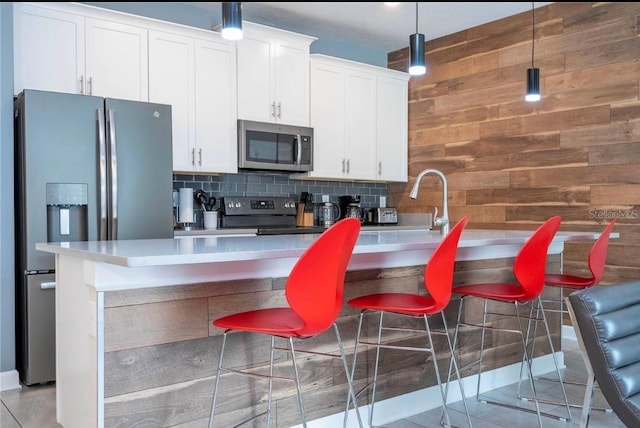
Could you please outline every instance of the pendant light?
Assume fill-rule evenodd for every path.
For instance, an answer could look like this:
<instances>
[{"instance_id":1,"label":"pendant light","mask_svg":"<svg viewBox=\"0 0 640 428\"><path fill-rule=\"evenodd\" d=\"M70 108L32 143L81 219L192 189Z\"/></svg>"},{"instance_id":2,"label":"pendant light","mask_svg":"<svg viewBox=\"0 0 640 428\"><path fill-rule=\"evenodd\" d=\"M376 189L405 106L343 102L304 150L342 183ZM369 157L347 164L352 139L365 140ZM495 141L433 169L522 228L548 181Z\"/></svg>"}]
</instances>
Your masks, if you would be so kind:
<instances>
[{"instance_id":1,"label":"pendant light","mask_svg":"<svg viewBox=\"0 0 640 428\"><path fill-rule=\"evenodd\" d=\"M243 35L242 26L242 18L241 7L242 3L238 2L222 2L222 29L221 34L224 39L229 40L241 40Z\"/></svg>"},{"instance_id":2,"label":"pendant light","mask_svg":"<svg viewBox=\"0 0 640 428\"><path fill-rule=\"evenodd\" d=\"M410 62L409 73L412 75L422 75L426 73L425 56L425 39L424 34L420 34L418 31L418 2L416 2L416 32L410 36Z\"/></svg>"},{"instance_id":3,"label":"pendant light","mask_svg":"<svg viewBox=\"0 0 640 428\"><path fill-rule=\"evenodd\" d=\"M525 98L526 101L531 102L539 101L541 97L540 92L540 73L539 68L534 68L534 56L535 34L535 11L534 2L532 2L532 39L531 68L527 69L527 90Z\"/></svg>"}]
</instances>

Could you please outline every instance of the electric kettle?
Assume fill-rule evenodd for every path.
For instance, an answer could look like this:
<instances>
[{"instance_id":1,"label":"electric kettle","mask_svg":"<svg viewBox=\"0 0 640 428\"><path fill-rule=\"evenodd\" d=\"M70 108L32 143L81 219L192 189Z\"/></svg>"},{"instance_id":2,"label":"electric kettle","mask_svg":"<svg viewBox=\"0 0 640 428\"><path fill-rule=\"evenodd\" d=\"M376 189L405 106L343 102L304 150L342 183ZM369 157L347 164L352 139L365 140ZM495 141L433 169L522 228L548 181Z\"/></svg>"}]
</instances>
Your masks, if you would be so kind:
<instances>
[{"instance_id":1,"label":"electric kettle","mask_svg":"<svg viewBox=\"0 0 640 428\"><path fill-rule=\"evenodd\" d=\"M329 227L333 225L336 220L340 218L341 212L340 207L336 204L329 202L325 202L320 206L319 217L320 225L325 227Z\"/></svg>"}]
</instances>

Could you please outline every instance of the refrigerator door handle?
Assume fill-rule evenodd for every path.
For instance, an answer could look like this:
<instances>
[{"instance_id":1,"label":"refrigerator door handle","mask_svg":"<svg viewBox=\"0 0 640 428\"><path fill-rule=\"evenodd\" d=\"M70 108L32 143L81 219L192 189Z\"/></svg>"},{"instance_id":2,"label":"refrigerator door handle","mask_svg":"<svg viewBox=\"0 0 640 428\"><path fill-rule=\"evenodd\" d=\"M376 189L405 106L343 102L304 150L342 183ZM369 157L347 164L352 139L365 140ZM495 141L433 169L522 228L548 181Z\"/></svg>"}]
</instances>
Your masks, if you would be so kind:
<instances>
[{"instance_id":1,"label":"refrigerator door handle","mask_svg":"<svg viewBox=\"0 0 640 428\"><path fill-rule=\"evenodd\" d=\"M108 238L107 219L108 214L107 193L107 148L106 143L105 120L104 109L97 109L98 134L99 166L98 176L99 174L99 219L98 232L99 240L105 240Z\"/></svg>"},{"instance_id":2,"label":"refrigerator door handle","mask_svg":"<svg viewBox=\"0 0 640 428\"><path fill-rule=\"evenodd\" d=\"M111 223L110 228L109 239L116 240L118 236L118 208L117 204L118 200L117 196L118 192L117 167L116 134L115 111L110 108L107 112L108 139L109 145L109 155L110 165L109 170L111 194L110 195L110 219Z\"/></svg>"}]
</instances>

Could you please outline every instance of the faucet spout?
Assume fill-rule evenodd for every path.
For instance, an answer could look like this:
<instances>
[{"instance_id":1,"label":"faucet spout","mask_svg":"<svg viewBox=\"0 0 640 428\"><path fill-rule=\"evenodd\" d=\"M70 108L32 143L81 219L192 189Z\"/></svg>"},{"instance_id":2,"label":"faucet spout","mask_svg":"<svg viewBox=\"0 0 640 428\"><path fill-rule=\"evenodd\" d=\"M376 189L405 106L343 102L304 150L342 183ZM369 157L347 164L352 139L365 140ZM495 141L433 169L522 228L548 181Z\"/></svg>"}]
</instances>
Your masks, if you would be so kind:
<instances>
[{"instance_id":1,"label":"faucet spout","mask_svg":"<svg viewBox=\"0 0 640 428\"><path fill-rule=\"evenodd\" d=\"M410 199L416 199L419 191L419 186L423 177L427 175L435 175L439 177L442 183L443 187L442 216L437 218L437 208L435 208L433 223L434 226L440 226L441 235L446 235L449 231L448 202L448 186L446 177L441 171L434 169L425 169L417 175L416 181L409 195Z\"/></svg>"}]
</instances>

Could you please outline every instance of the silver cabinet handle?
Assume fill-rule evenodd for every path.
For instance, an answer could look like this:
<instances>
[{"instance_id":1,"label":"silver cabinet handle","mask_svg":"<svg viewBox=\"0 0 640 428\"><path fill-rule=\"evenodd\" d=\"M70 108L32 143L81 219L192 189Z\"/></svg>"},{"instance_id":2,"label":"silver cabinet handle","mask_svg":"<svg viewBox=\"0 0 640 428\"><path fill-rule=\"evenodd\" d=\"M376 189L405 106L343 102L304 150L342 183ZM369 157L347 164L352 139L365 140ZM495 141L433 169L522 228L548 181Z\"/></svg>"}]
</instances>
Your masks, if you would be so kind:
<instances>
[{"instance_id":1,"label":"silver cabinet handle","mask_svg":"<svg viewBox=\"0 0 640 428\"><path fill-rule=\"evenodd\" d=\"M80 94L84 94L84 77L82 74L80 77Z\"/></svg>"},{"instance_id":2,"label":"silver cabinet handle","mask_svg":"<svg viewBox=\"0 0 640 428\"><path fill-rule=\"evenodd\" d=\"M346 161L343 157L342 162L342 173L345 173L346 170L345 165Z\"/></svg>"},{"instance_id":3,"label":"silver cabinet handle","mask_svg":"<svg viewBox=\"0 0 640 428\"><path fill-rule=\"evenodd\" d=\"M198 165L201 166L202 166L202 150L200 147L199 152L199 158Z\"/></svg>"},{"instance_id":4,"label":"silver cabinet handle","mask_svg":"<svg viewBox=\"0 0 640 428\"><path fill-rule=\"evenodd\" d=\"M347 162L347 168L346 173L349 174L350 172L350 159L348 159Z\"/></svg>"},{"instance_id":5,"label":"silver cabinet handle","mask_svg":"<svg viewBox=\"0 0 640 428\"><path fill-rule=\"evenodd\" d=\"M272 117L276 118L276 105L275 101L274 101L271 106L272 108Z\"/></svg>"},{"instance_id":6,"label":"silver cabinet handle","mask_svg":"<svg viewBox=\"0 0 640 428\"><path fill-rule=\"evenodd\" d=\"M281 118L281 104L282 103L278 102L277 111L278 111L277 116L279 118Z\"/></svg>"},{"instance_id":7,"label":"silver cabinet handle","mask_svg":"<svg viewBox=\"0 0 640 428\"><path fill-rule=\"evenodd\" d=\"M382 163L381 160L378 164L378 175L382 175Z\"/></svg>"},{"instance_id":8,"label":"silver cabinet handle","mask_svg":"<svg viewBox=\"0 0 640 428\"><path fill-rule=\"evenodd\" d=\"M192 159L192 165L195 165L195 150L193 147L191 151Z\"/></svg>"},{"instance_id":9,"label":"silver cabinet handle","mask_svg":"<svg viewBox=\"0 0 640 428\"><path fill-rule=\"evenodd\" d=\"M55 289L56 285L56 282L54 281L52 282L43 282L40 284L40 288L44 290L47 289Z\"/></svg>"},{"instance_id":10,"label":"silver cabinet handle","mask_svg":"<svg viewBox=\"0 0 640 428\"><path fill-rule=\"evenodd\" d=\"M88 95L92 95L92 77L89 77L87 84L87 93Z\"/></svg>"}]
</instances>

